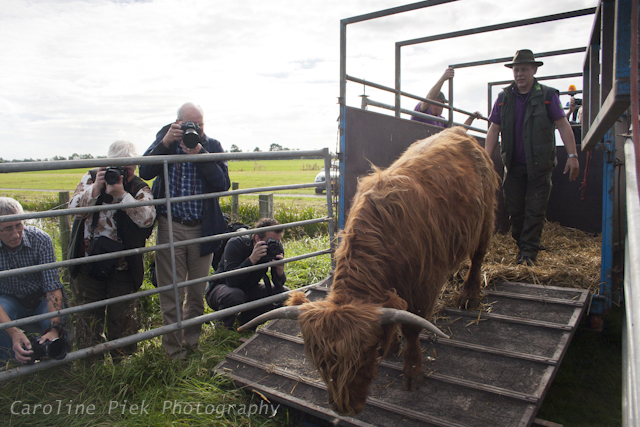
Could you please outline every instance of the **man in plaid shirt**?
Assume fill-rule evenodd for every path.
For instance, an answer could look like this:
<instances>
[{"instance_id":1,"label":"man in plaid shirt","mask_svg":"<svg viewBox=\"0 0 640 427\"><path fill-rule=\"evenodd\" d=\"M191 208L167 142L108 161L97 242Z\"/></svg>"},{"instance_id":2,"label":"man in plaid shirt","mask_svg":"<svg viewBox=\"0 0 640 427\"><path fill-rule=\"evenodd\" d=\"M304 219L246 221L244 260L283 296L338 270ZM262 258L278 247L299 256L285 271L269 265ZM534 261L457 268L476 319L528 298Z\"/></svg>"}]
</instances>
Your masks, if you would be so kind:
<instances>
[{"instance_id":1,"label":"man in plaid shirt","mask_svg":"<svg viewBox=\"0 0 640 427\"><path fill-rule=\"evenodd\" d=\"M29 273L0 279L0 324L31 316L57 311L63 308L62 286L57 268L35 273ZM25 226L22 220L14 221L0 222L0 271L56 262L51 236L34 226ZM5 362L12 358L23 364L30 361L32 352L30 341L22 330L16 327L0 330L0 361ZM38 342L50 341L63 336L62 320L59 316L31 325L42 335ZM0 216L22 214L23 210L19 202L11 198L0 197Z\"/></svg>"},{"instance_id":2,"label":"man in plaid shirt","mask_svg":"<svg viewBox=\"0 0 640 427\"><path fill-rule=\"evenodd\" d=\"M193 162L169 163L169 182L165 184L163 164L141 165L140 177L146 180L155 179L152 190L155 199L165 198L165 191L169 191L171 198L227 191L230 187L227 163L223 161L207 162ZM186 103L179 109L176 121L163 127L158 133L155 141L143 156L178 155L192 155L224 152L220 142L204 134L203 109L192 103ZM216 197L171 204L172 235L174 243L226 232L226 223ZM202 315L204 311L204 292L207 282L201 282L179 289L179 301L177 305L173 289L159 294L164 326L175 323L180 309L183 321ZM214 251L221 242L208 242L174 247L177 283L208 276ZM187 349L196 349L202 326L197 325L163 335L162 341L169 359L185 359ZM173 283L171 251L167 249L156 252L156 274L158 287L167 286ZM169 220L166 205L157 205L158 230L157 245L169 243Z\"/></svg>"}]
</instances>

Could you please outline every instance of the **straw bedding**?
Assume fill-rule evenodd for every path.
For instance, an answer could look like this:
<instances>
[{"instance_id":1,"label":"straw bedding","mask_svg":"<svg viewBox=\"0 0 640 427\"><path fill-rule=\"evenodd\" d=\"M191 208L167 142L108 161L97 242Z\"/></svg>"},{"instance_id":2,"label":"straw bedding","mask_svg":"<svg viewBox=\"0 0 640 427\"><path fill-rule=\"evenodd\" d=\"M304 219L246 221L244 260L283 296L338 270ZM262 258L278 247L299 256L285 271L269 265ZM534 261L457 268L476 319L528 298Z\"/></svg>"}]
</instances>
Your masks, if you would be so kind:
<instances>
[{"instance_id":1,"label":"straw bedding","mask_svg":"<svg viewBox=\"0 0 640 427\"><path fill-rule=\"evenodd\" d=\"M535 266L517 265L516 260L518 248L510 234L495 234L482 267L484 287L497 282L506 281L529 283L553 286L587 289L596 294L600 286L601 236L587 233L576 229L564 227L552 222L546 222L542 236L542 244L546 249L539 252ZM455 306L455 300L468 271L469 261L465 261L454 274L444 287L438 309Z\"/></svg>"}]
</instances>

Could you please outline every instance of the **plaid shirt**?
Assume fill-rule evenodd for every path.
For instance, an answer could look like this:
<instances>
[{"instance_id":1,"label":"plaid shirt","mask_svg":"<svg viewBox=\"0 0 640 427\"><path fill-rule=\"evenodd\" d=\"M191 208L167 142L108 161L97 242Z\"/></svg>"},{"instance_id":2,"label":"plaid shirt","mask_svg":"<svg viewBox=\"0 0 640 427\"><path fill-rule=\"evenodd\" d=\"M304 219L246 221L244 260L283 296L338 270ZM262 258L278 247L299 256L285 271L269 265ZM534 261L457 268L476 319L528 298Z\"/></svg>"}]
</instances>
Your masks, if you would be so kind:
<instances>
[{"instance_id":1,"label":"plaid shirt","mask_svg":"<svg viewBox=\"0 0 640 427\"><path fill-rule=\"evenodd\" d=\"M33 226L25 226L23 233L23 241L14 253L0 242L0 271L51 263L56 261L51 237L43 231ZM8 295L20 298L41 291L45 293L62 288L59 276L58 268L35 273L31 273L15 276L0 279L0 295Z\"/></svg>"},{"instance_id":2,"label":"plaid shirt","mask_svg":"<svg viewBox=\"0 0 640 427\"><path fill-rule=\"evenodd\" d=\"M199 174L194 163L175 163L169 164L169 189L171 197L178 197L202 194L203 192L202 179ZM202 219L203 202L201 199L188 202L176 203L172 203L172 217L177 217L186 220ZM158 205L158 212L166 214L166 205ZM177 145L177 154L185 154L185 152Z\"/></svg>"}]
</instances>

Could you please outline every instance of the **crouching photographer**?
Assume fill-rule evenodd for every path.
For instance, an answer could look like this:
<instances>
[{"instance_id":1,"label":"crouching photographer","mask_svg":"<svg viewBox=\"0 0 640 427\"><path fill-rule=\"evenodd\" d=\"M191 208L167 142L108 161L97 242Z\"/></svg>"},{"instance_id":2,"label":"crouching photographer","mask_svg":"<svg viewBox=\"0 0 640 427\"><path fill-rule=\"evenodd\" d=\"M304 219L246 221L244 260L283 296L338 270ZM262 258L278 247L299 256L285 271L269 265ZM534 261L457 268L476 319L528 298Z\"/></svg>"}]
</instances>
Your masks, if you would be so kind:
<instances>
[{"instance_id":1,"label":"crouching photographer","mask_svg":"<svg viewBox=\"0 0 640 427\"><path fill-rule=\"evenodd\" d=\"M206 301L213 310L220 310L290 290L283 285L286 281L284 265L271 266L271 280L267 274L268 268L261 269L209 282L206 292ZM235 237L228 241L216 273L231 271L284 258L284 250L281 243L284 230L272 231L260 231L260 228L280 225L277 220L270 218L262 218L256 225L255 234ZM269 304L239 314L239 323L243 324L264 313L274 308L274 304ZM224 326L232 330L237 315L232 315L223 319Z\"/></svg>"},{"instance_id":2,"label":"crouching photographer","mask_svg":"<svg viewBox=\"0 0 640 427\"><path fill-rule=\"evenodd\" d=\"M64 307L63 285L60 281L58 268L32 273L28 273L0 279L0 324L32 316L59 311ZM20 363L29 363L47 357L61 359L66 356L67 344L63 325L67 320L59 316L19 327L12 327L0 331L0 362L4 365L8 360L13 359ZM47 233L33 226L25 226L22 220L0 222L0 271L51 263L56 261L52 239ZM23 214L23 207L14 199L0 196L0 216ZM30 333L38 335L29 337ZM1 371L5 366L0 366Z\"/></svg>"},{"instance_id":3,"label":"crouching photographer","mask_svg":"<svg viewBox=\"0 0 640 427\"><path fill-rule=\"evenodd\" d=\"M77 187L69 205L73 208L100 205L113 205L115 209L75 215L69 250L69 258L80 258L143 247L152 230L156 215L154 206L143 206L121 209L116 206L122 203L153 200L149 186L135 174L136 165L94 169L86 173ZM142 283L144 270L142 254L88 263L70 267L71 285L76 305L85 304L137 292ZM113 340L136 333L138 328L135 313L135 299L80 312L76 320L76 339L79 349L101 343L104 337ZM137 157L135 145L127 141L116 141L108 148L108 158ZM113 358L133 353L137 347L135 343L111 352Z\"/></svg>"}]
</instances>

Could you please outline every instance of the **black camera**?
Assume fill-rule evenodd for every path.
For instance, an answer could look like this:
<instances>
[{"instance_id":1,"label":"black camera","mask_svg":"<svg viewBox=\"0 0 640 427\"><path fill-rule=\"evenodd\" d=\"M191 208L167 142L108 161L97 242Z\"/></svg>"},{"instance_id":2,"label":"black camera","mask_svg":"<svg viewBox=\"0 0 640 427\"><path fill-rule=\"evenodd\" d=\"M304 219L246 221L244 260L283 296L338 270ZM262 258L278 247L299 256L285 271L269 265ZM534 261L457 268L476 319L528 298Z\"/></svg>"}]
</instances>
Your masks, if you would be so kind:
<instances>
[{"instance_id":1,"label":"black camera","mask_svg":"<svg viewBox=\"0 0 640 427\"><path fill-rule=\"evenodd\" d=\"M113 185L118 183L120 176L123 176L123 184L126 180L127 176L126 177L127 172L126 168L122 167L107 167L105 171L104 180L109 185Z\"/></svg>"},{"instance_id":2,"label":"black camera","mask_svg":"<svg viewBox=\"0 0 640 427\"><path fill-rule=\"evenodd\" d=\"M49 358L57 360L61 360L65 358L67 354L67 341L63 338L58 338L51 341L48 340L41 344L38 342L41 337L31 337L30 341L33 352L30 356L31 358L31 363L44 358Z\"/></svg>"},{"instance_id":3,"label":"black camera","mask_svg":"<svg viewBox=\"0 0 640 427\"><path fill-rule=\"evenodd\" d=\"M183 141L186 147L190 149L195 148L200 141L200 132L201 130L198 125L191 121L189 121L184 124L181 124L181 128L184 132Z\"/></svg>"},{"instance_id":4,"label":"black camera","mask_svg":"<svg viewBox=\"0 0 640 427\"><path fill-rule=\"evenodd\" d=\"M267 252L265 256L260 260L263 262L269 262L275 260L277 255L284 254L284 249L280 241L273 238L268 238L266 241L267 248Z\"/></svg>"}]
</instances>

